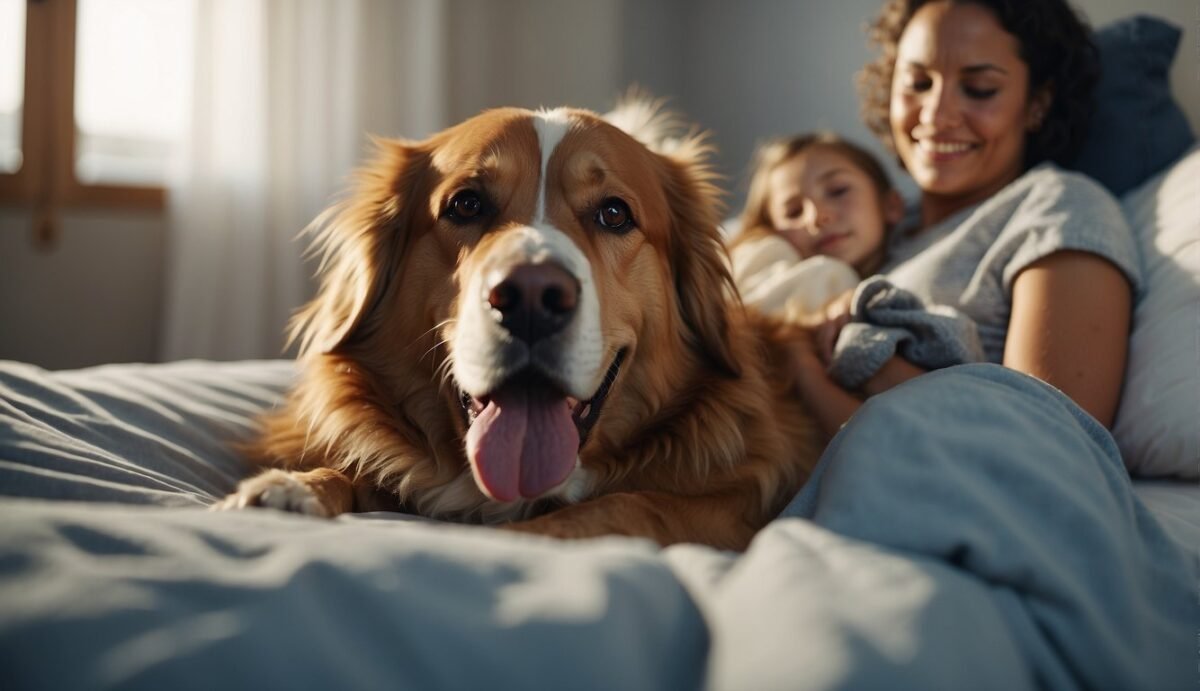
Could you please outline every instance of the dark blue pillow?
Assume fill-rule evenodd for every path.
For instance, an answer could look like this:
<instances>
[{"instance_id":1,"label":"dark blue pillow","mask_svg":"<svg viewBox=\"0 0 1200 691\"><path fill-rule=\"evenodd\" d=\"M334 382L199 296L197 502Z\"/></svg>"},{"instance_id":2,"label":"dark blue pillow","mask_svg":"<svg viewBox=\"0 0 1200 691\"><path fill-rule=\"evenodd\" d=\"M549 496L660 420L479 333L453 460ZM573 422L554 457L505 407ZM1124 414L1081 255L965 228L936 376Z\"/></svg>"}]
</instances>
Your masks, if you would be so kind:
<instances>
[{"instance_id":1,"label":"dark blue pillow","mask_svg":"<svg viewBox=\"0 0 1200 691\"><path fill-rule=\"evenodd\" d=\"M1179 158L1190 146L1194 140L1187 118L1171 94L1168 74L1179 44L1181 31L1174 25L1156 17L1138 15L1098 28L1094 37L1100 53L1101 75L1095 94L1095 109L1083 150L1071 167L1096 179L1116 195L1123 194Z\"/></svg>"}]
</instances>

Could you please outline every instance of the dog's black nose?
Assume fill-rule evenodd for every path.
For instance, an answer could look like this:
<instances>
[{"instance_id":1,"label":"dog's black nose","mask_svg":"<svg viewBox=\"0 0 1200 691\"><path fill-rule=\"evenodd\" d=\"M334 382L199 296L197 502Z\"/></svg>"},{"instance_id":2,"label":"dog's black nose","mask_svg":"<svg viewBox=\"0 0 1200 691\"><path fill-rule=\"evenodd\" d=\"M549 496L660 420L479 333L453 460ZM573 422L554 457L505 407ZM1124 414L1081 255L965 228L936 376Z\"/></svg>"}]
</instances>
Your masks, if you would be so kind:
<instances>
[{"instance_id":1,"label":"dog's black nose","mask_svg":"<svg viewBox=\"0 0 1200 691\"><path fill-rule=\"evenodd\" d=\"M501 325L514 336L528 343L533 343L560 331L569 322L577 307L579 291L578 280L557 263L520 264L505 272L494 273L489 283L487 301Z\"/></svg>"}]
</instances>

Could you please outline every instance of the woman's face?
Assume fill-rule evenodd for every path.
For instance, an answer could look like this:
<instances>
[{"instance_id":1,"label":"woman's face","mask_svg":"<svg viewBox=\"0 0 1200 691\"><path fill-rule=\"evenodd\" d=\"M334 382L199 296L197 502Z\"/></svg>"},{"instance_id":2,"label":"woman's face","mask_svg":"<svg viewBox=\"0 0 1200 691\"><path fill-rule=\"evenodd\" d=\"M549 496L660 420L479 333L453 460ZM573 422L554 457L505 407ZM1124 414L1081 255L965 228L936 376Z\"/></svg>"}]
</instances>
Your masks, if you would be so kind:
<instances>
[{"instance_id":1,"label":"woman's face","mask_svg":"<svg viewBox=\"0 0 1200 691\"><path fill-rule=\"evenodd\" d=\"M847 157L832 147L818 144L810 147L775 167L768 176L768 217L774 229L792 244L803 258L822 255L840 259L862 273L877 264L883 253L887 225L899 220L904 208L897 193L882 196L872 178Z\"/></svg>"},{"instance_id":2,"label":"woman's face","mask_svg":"<svg viewBox=\"0 0 1200 691\"><path fill-rule=\"evenodd\" d=\"M1041 117L1038 111L1044 104L1030 104L1028 67L1019 55L1019 39L1005 31L993 13L982 5L938 0L922 6L911 19L900 38L891 96L890 122L897 153L927 199L941 200L947 213L988 198L1022 173L1026 131Z\"/></svg>"}]
</instances>

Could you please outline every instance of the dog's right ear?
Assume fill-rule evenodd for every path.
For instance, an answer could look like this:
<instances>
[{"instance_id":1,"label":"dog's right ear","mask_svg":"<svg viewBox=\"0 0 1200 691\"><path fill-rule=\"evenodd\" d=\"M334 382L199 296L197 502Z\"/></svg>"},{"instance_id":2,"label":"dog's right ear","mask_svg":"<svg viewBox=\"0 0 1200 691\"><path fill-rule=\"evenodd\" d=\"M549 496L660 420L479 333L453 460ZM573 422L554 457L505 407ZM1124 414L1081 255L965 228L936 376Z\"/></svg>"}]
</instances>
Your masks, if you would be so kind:
<instances>
[{"instance_id":1,"label":"dog's right ear","mask_svg":"<svg viewBox=\"0 0 1200 691\"><path fill-rule=\"evenodd\" d=\"M289 325L288 344L299 342L301 356L328 353L357 337L366 328L370 314L385 293L407 245L412 191L426 168L425 156L413 142L376 139L376 157L355 173L351 194L319 215L305 232L314 236L308 253L320 257L318 272L320 283L316 297L297 312Z\"/></svg>"}]
</instances>

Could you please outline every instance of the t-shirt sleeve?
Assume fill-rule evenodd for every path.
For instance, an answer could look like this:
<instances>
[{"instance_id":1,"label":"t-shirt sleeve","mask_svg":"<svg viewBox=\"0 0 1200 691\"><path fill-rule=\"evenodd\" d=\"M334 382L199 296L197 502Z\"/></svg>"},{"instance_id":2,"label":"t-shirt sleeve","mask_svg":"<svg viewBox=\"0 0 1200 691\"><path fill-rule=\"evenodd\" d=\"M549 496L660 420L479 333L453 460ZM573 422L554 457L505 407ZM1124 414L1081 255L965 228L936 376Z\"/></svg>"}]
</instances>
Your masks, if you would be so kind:
<instances>
[{"instance_id":1,"label":"t-shirt sleeve","mask_svg":"<svg viewBox=\"0 0 1200 691\"><path fill-rule=\"evenodd\" d=\"M1038 172L1038 177L1029 194L1001 233L998 244L1010 253L1004 264L1002 280L1005 291L1011 294L1012 284L1018 274L1031 264L1057 251L1072 250L1095 254L1109 261L1122 271L1136 293L1141 286L1141 267L1133 234L1117 201L1103 188L1086 176L1049 167Z\"/></svg>"}]
</instances>

